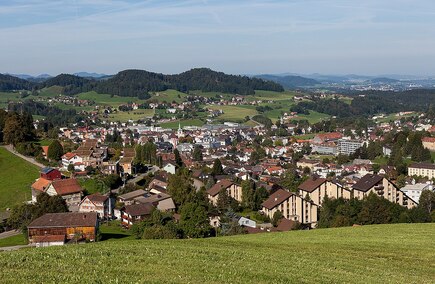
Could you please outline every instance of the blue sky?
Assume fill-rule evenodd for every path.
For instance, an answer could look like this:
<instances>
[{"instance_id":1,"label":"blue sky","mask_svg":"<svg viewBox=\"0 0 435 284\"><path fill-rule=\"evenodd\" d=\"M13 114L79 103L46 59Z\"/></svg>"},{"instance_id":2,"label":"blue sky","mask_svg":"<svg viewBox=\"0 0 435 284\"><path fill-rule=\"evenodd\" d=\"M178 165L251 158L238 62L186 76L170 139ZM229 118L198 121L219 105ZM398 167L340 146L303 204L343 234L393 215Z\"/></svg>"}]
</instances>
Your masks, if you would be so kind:
<instances>
[{"instance_id":1,"label":"blue sky","mask_svg":"<svg viewBox=\"0 0 435 284\"><path fill-rule=\"evenodd\" d=\"M288 72L303 73L344 74L352 73L369 75L392 74L435 75L435 0L290 0L286 1L270 0L219 0L161 1L115 0L1 0L0 5L0 72L36 74L45 73L53 74L83 71L107 73L115 73L123 69L136 68L165 73L177 73L195 67L204 67L235 74L282 73Z\"/></svg>"}]
</instances>

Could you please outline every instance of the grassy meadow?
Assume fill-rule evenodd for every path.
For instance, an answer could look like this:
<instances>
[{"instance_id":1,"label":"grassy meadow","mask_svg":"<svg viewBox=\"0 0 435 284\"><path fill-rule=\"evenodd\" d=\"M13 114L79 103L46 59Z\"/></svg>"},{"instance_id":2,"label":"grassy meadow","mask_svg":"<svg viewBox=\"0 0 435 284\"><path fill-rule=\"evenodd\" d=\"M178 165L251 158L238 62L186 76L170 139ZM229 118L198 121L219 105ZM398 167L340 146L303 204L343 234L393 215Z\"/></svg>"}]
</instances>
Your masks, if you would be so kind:
<instances>
[{"instance_id":1,"label":"grassy meadow","mask_svg":"<svg viewBox=\"0 0 435 284\"><path fill-rule=\"evenodd\" d=\"M31 194L30 187L31 185L39 175L39 169L35 166L9 152L5 148L1 147L0 148L0 210L3 210L7 208L31 199Z\"/></svg>"},{"instance_id":2,"label":"grassy meadow","mask_svg":"<svg viewBox=\"0 0 435 284\"><path fill-rule=\"evenodd\" d=\"M3 283L134 283L340 283L433 283L434 275L435 243L433 239L435 232L435 224L398 224L394 225L381 225L273 233L204 239L168 240L142 240L112 241L83 245L74 245L0 253L0 278Z\"/></svg>"}]
</instances>

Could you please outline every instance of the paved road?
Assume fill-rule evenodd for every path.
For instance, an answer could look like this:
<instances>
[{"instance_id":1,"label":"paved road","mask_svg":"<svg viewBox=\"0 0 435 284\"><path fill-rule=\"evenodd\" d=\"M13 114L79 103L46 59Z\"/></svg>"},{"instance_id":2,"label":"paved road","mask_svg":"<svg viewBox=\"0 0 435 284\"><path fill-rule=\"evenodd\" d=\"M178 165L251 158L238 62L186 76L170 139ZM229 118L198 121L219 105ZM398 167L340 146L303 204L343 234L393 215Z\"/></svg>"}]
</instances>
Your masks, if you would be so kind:
<instances>
[{"instance_id":1,"label":"paved road","mask_svg":"<svg viewBox=\"0 0 435 284\"><path fill-rule=\"evenodd\" d=\"M35 165L40 168L44 168L46 166L36 161L35 160L35 159L25 156L21 154L16 151L15 150L12 145L7 145L2 147L4 147L4 148L13 154Z\"/></svg>"},{"instance_id":2,"label":"paved road","mask_svg":"<svg viewBox=\"0 0 435 284\"><path fill-rule=\"evenodd\" d=\"M5 247L0 247L0 252L3 251L11 251L18 250L22 248L30 247L34 247L36 245L32 244L27 244L29 245L21 245Z\"/></svg>"},{"instance_id":3,"label":"paved road","mask_svg":"<svg viewBox=\"0 0 435 284\"><path fill-rule=\"evenodd\" d=\"M7 237L15 236L21 234L21 232L17 230L10 230L12 231L8 231L1 233L0 234L0 239L9 238Z\"/></svg>"}]
</instances>

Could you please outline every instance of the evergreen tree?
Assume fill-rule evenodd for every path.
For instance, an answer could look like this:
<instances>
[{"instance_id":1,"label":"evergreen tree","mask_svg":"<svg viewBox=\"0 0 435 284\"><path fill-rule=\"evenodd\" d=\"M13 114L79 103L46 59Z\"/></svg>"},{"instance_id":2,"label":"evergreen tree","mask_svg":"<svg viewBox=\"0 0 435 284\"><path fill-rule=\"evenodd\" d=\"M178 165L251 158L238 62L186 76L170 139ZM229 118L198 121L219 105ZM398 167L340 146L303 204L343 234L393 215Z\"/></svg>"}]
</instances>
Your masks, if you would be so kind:
<instances>
[{"instance_id":1,"label":"evergreen tree","mask_svg":"<svg viewBox=\"0 0 435 284\"><path fill-rule=\"evenodd\" d=\"M64 153L63 147L62 146L58 140L54 140L49 146L47 157L52 160L59 161Z\"/></svg>"},{"instance_id":2,"label":"evergreen tree","mask_svg":"<svg viewBox=\"0 0 435 284\"><path fill-rule=\"evenodd\" d=\"M183 167L183 162L179 152L178 149L175 149L174 152L175 158L175 162L176 166L180 168Z\"/></svg>"},{"instance_id":3,"label":"evergreen tree","mask_svg":"<svg viewBox=\"0 0 435 284\"><path fill-rule=\"evenodd\" d=\"M193 159L196 161L201 161L203 160L203 156L201 148L199 146L195 146L193 153Z\"/></svg>"},{"instance_id":4,"label":"evergreen tree","mask_svg":"<svg viewBox=\"0 0 435 284\"><path fill-rule=\"evenodd\" d=\"M215 159L214 162L213 167L211 173L213 176L220 175L224 174L223 168L220 159Z\"/></svg>"}]
</instances>

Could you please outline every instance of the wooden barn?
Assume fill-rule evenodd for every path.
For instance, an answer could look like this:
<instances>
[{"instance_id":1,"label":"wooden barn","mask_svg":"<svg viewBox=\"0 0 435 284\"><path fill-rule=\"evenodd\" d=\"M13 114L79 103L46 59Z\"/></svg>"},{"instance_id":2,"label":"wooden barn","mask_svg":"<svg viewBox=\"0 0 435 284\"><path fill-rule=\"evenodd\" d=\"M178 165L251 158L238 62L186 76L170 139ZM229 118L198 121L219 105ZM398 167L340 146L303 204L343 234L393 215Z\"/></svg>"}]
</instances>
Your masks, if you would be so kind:
<instances>
[{"instance_id":1,"label":"wooden barn","mask_svg":"<svg viewBox=\"0 0 435 284\"><path fill-rule=\"evenodd\" d=\"M29 242L42 246L58 245L70 241L95 241L98 229L98 220L96 212L88 212L84 213L72 212L66 213L48 213L32 221L28 226L28 234Z\"/></svg>"}]
</instances>

